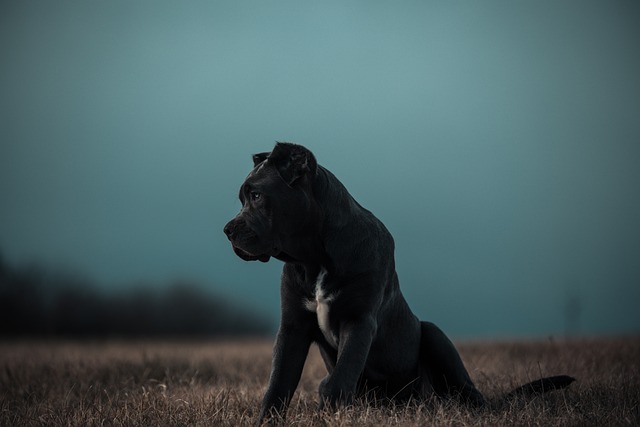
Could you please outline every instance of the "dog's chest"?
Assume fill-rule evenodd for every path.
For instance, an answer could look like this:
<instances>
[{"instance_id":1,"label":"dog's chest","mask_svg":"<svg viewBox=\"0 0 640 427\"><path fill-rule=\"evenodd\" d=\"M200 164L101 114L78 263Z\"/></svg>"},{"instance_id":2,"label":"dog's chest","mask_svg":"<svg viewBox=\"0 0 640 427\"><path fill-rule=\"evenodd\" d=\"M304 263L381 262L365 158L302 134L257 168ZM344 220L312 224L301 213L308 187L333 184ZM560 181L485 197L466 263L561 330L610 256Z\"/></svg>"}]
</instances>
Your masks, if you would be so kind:
<instances>
[{"instance_id":1,"label":"dog's chest","mask_svg":"<svg viewBox=\"0 0 640 427\"><path fill-rule=\"evenodd\" d=\"M324 336L327 341L334 349L338 349L338 342L337 338L331 331L329 323L329 317L330 305L335 296L327 294L325 289L323 288L325 279L328 272L323 268L318 275L315 283L314 294L314 298L305 301L305 306L307 310L316 313L319 327Z\"/></svg>"}]
</instances>

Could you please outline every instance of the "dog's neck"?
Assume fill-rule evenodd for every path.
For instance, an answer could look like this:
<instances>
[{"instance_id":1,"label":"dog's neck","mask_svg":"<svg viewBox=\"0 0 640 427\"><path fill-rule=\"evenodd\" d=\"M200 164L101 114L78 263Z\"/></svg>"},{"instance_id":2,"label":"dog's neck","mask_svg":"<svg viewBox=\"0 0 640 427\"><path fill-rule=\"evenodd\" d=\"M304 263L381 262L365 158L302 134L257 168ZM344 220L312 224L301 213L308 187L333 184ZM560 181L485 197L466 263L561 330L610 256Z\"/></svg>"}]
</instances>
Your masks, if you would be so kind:
<instances>
[{"instance_id":1,"label":"dog's neck","mask_svg":"<svg viewBox=\"0 0 640 427\"><path fill-rule=\"evenodd\" d=\"M310 226L301 231L299 238L293 239L296 243L295 247L283 248L283 252L274 257L285 262L305 265L311 271L317 271L321 268L325 268L331 271L341 270L340 266L336 265L337 260L333 260L329 253L333 252L329 248L334 240L341 240L337 237L347 234L354 221L361 220L363 215L371 214L359 205L340 181L329 171L318 165L317 173L310 183L319 216L307 222Z\"/></svg>"},{"instance_id":2,"label":"dog's neck","mask_svg":"<svg viewBox=\"0 0 640 427\"><path fill-rule=\"evenodd\" d=\"M350 194L344 185L328 170L318 165L318 170L313 185L313 190L315 194L318 205L323 215L321 227L322 227L321 234L339 231L343 228L348 226L350 221L363 209Z\"/></svg>"},{"instance_id":3,"label":"dog's neck","mask_svg":"<svg viewBox=\"0 0 640 427\"><path fill-rule=\"evenodd\" d=\"M345 237L351 235L358 228L357 224L363 221L378 221L373 215L359 204L351 195L343 184L328 170L319 166L313 188L318 206L322 216L317 236L323 252L324 262L323 266L338 275L343 270L348 270L347 266L339 265L352 257L343 255L347 253L355 249L349 245L357 244L357 238L350 239ZM336 245L340 246L337 251ZM342 254L337 256L338 252Z\"/></svg>"}]
</instances>

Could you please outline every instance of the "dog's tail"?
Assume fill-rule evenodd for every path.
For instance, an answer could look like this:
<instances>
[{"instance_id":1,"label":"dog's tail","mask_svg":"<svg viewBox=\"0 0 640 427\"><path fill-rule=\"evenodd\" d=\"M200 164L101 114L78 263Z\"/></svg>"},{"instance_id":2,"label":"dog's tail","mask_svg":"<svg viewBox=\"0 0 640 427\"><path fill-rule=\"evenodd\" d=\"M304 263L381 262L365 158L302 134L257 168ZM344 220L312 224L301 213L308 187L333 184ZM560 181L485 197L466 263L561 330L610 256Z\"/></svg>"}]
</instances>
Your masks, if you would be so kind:
<instances>
[{"instance_id":1,"label":"dog's tail","mask_svg":"<svg viewBox=\"0 0 640 427\"><path fill-rule=\"evenodd\" d=\"M562 389L567 387L577 379L567 375L560 375L558 376L546 377L530 382L518 387L505 395L504 398L508 400L519 396L526 397L544 393L549 391Z\"/></svg>"}]
</instances>

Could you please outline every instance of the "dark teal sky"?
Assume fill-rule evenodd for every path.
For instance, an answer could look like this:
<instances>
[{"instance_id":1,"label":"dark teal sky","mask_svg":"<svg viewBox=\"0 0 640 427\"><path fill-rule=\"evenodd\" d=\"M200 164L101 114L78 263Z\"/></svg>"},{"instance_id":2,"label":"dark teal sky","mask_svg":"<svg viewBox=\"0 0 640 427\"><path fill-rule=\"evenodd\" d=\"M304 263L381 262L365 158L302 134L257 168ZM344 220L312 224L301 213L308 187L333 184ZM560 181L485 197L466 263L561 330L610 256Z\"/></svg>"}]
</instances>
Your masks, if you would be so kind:
<instances>
[{"instance_id":1,"label":"dark teal sky","mask_svg":"<svg viewBox=\"0 0 640 427\"><path fill-rule=\"evenodd\" d=\"M455 336L474 337L563 334L567 300L579 298L581 311L578 333L640 333L640 8L635 1L428 2L328 1L134 1L3 1L0 10L0 250L14 264L36 261L75 270L117 289L135 282L167 283L176 278L189 278L277 314L280 263L248 264L235 257L221 228L238 211L237 190L251 167L250 154L271 149L276 139L302 143L314 151L319 161L339 177L360 203L378 215L395 236L400 283L415 313L436 322Z\"/></svg>"}]
</instances>

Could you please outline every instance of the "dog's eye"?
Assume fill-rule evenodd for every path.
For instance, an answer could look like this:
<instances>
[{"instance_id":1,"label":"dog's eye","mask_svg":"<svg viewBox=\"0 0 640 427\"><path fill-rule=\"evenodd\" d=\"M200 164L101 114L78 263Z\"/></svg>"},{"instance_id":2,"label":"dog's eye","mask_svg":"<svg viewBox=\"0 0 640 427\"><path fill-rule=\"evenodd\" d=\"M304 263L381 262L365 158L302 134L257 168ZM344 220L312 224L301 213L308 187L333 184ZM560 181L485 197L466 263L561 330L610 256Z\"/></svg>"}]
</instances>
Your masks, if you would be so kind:
<instances>
[{"instance_id":1,"label":"dog's eye","mask_svg":"<svg viewBox=\"0 0 640 427\"><path fill-rule=\"evenodd\" d=\"M250 191L250 196L251 200L255 202L261 200L262 196L262 194L258 192L252 191L251 193Z\"/></svg>"}]
</instances>

